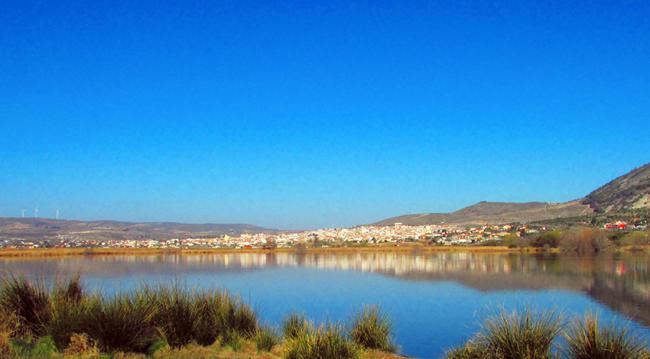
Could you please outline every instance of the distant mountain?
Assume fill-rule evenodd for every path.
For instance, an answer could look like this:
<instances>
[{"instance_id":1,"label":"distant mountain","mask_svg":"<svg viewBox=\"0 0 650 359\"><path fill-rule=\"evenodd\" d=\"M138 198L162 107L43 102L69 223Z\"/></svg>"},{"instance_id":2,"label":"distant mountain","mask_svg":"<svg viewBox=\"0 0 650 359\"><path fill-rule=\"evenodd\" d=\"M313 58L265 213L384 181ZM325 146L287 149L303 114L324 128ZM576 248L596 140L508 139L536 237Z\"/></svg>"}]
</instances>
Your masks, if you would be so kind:
<instances>
[{"instance_id":1,"label":"distant mountain","mask_svg":"<svg viewBox=\"0 0 650 359\"><path fill-rule=\"evenodd\" d=\"M114 221L84 221L58 220L42 218L0 218L0 239L17 238L29 239L60 238L67 238L102 240L121 239L163 239L193 237L204 237L219 236L227 234L235 236L244 233L275 232L273 230L246 224L188 224L168 222L148 222L138 223Z\"/></svg>"},{"instance_id":2,"label":"distant mountain","mask_svg":"<svg viewBox=\"0 0 650 359\"><path fill-rule=\"evenodd\" d=\"M583 202L598 212L607 212L627 210L648 207L650 206L650 163L649 163L615 179L586 196Z\"/></svg>"},{"instance_id":3,"label":"distant mountain","mask_svg":"<svg viewBox=\"0 0 650 359\"><path fill-rule=\"evenodd\" d=\"M646 164L616 179L593 192L582 199L561 203L530 202L526 203L483 202L449 213L432 213L405 215L390 218L374 223L378 225L391 225L395 223L402 223L406 225L418 225L447 223L452 224L494 224L518 222L524 223L559 218L573 217L590 214L596 212L611 212L650 207L650 164Z\"/></svg>"}]
</instances>

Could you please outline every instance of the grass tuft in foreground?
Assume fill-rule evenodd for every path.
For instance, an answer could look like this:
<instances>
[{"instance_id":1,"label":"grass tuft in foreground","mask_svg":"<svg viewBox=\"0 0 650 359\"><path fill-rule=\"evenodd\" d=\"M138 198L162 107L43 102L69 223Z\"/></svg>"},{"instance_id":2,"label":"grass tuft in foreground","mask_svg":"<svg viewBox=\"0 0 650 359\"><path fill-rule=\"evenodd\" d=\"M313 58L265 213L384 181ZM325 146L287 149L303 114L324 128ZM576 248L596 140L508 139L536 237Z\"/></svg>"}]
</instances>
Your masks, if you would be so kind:
<instances>
[{"instance_id":1,"label":"grass tuft in foreground","mask_svg":"<svg viewBox=\"0 0 650 359\"><path fill-rule=\"evenodd\" d=\"M455 349L447 353L447 357L456 359L471 358L487 358L514 359L518 358L537 359L550 358L553 343L560 331L560 320L553 312L534 314L529 309L520 314L515 312L511 313L502 312L498 315L487 320L482 330L462 348Z\"/></svg>"},{"instance_id":2,"label":"grass tuft in foreground","mask_svg":"<svg viewBox=\"0 0 650 359\"><path fill-rule=\"evenodd\" d=\"M286 356L287 359L329 359L333 358L342 359L349 359L358 358L360 354L358 349L354 343L345 336L340 326L333 324L326 324L315 329L311 329L303 332L292 341Z\"/></svg>"},{"instance_id":3,"label":"grass tuft in foreground","mask_svg":"<svg viewBox=\"0 0 650 359\"><path fill-rule=\"evenodd\" d=\"M0 286L0 307L15 317L18 322L18 330L22 331L24 335L29 335L37 337L43 335L45 330L45 324L50 320L50 297L44 284L39 281L35 283L24 278L10 277L2 279Z\"/></svg>"},{"instance_id":4,"label":"grass tuft in foreground","mask_svg":"<svg viewBox=\"0 0 650 359\"><path fill-rule=\"evenodd\" d=\"M391 324L387 317L380 312L379 308L375 306L365 307L361 313L357 317L354 321L350 332L350 336L355 343L367 349L375 349L393 353L397 351L396 345L392 342L391 333Z\"/></svg>"},{"instance_id":5,"label":"grass tuft in foreground","mask_svg":"<svg viewBox=\"0 0 650 359\"><path fill-rule=\"evenodd\" d=\"M587 315L583 320L579 319L575 319L564 336L567 343L566 353L568 357L578 359L605 359L628 358L650 358L650 354L645 347L642 341L637 337L630 335L627 329L618 327L612 325L601 327L597 318L592 315Z\"/></svg>"},{"instance_id":6,"label":"grass tuft in foreground","mask_svg":"<svg viewBox=\"0 0 650 359\"><path fill-rule=\"evenodd\" d=\"M274 347L280 343L281 339L277 332L274 328L268 327L262 327L258 329L255 339L257 349L263 351L271 351Z\"/></svg>"},{"instance_id":7,"label":"grass tuft in foreground","mask_svg":"<svg viewBox=\"0 0 650 359\"><path fill-rule=\"evenodd\" d=\"M282 326L283 332L284 337L288 339L292 339L296 338L305 334L309 331L313 329L313 325L308 321L304 315L293 313L284 319Z\"/></svg>"}]
</instances>

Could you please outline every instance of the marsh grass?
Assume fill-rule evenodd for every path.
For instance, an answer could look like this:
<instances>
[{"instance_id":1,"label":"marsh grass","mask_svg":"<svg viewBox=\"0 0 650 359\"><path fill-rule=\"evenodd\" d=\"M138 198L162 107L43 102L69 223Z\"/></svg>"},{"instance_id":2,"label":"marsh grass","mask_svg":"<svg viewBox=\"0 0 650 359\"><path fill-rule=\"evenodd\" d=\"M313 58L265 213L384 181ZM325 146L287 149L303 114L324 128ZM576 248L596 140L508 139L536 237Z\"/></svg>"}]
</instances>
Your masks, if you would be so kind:
<instances>
[{"instance_id":1,"label":"marsh grass","mask_svg":"<svg viewBox=\"0 0 650 359\"><path fill-rule=\"evenodd\" d=\"M161 287L154 289L144 288L143 294L156 311L152 316L152 321L154 326L159 329L162 336L171 347L176 348L186 345L195 340L195 324L201 313L200 301L193 294L176 284L170 287Z\"/></svg>"},{"instance_id":2,"label":"marsh grass","mask_svg":"<svg viewBox=\"0 0 650 359\"><path fill-rule=\"evenodd\" d=\"M355 343L365 348L379 350L393 353L397 351L397 347L393 342L391 336L391 324L387 316L382 313L377 306L364 307L362 312L355 318L350 331L350 337Z\"/></svg>"},{"instance_id":3,"label":"marsh grass","mask_svg":"<svg viewBox=\"0 0 650 359\"><path fill-rule=\"evenodd\" d=\"M103 352L135 352L144 353L152 343L159 339L159 333L154 324L154 318L157 309L154 303L142 292L137 292L133 295L121 294L106 298L97 296L90 300L87 314L84 319L83 332L87 333L90 337L97 341Z\"/></svg>"},{"instance_id":4,"label":"marsh grass","mask_svg":"<svg viewBox=\"0 0 650 359\"><path fill-rule=\"evenodd\" d=\"M271 351L276 345L280 343L281 339L277 332L274 328L270 327L259 327L255 339L256 346L258 350L265 351Z\"/></svg>"},{"instance_id":5,"label":"marsh grass","mask_svg":"<svg viewBox=\"0 0 650 359\"><path fill-rule=\"evenodd\" d=\"M303 332L292 340L288 351L286 354L286 359L329 359L333 358L342 359L346 359L359 358L360 352L354 343L345 336L341 327L335 324L320 325L317 329L311 329Z\"/></svg>"},{"instance_id":6,"label":"marsh grass","mask_svg":"<svg viewBox=\"0 0 650 359\"><path fill-rule=\"evenodd\" d=\"M13 356L14 352L11 346L11 339L16 332L18 326L16 317L11 313L7 312L4 308L0 308L0 358L8 358Z\"/></svg>"},{"instance_id":7,"label":"marsh grass","mask_svg":"<svg viewBox=\"0 0 650 359\"><path fill-rule=\"evenodd\" d=\"M313 324L307 320L307 318L303 315L295 313L292 313L283 320L282 327L283 334L285 338L289 339L293 339L303 335L307 332L313 329Z\"/></svg>"},{"instance_id":8,"label":"marsh grass","mask_svg":"<svg viewBox=\"0 0 650 359\"><path fill-rule=\"evenodd\" d=\"M564 333L564 337L567 343L567 347L565 351L568 357L576 359L607 359L628 358L632 359L641 358L650 358L650 353L645 347L644 342L637 337L631 335L626 328L611 325L601 326L597 317L589 313L584 319L574 319L568 330Z\"/></svg>"},{"instance_id":9,"label":"marsh grass","mask_svg":"<svg viewBox=\"0 0 650 359\"><path fill-rule=\"evenodd\" d=\"M24 278L20 278L11 276L3 278L0 284L0 305L2 309L14 315L19 324L18 329L22 331L22 334L37 337L44 335L45 325L49 320L50 316L49 308L50 304L50 296L45 286L42 281L33 282Z\"/></svg>"},{"instance_id":10,"label":"marsh grass","mask_svg":"<svg viewBox=\"0 0 650 359\"><path fill-rule=\"evenodd\" d=\"M511 313L503 312L486 320L482 330L462 348L453 349L447 353L447 357L456 359L469 358L528 359L540 359L553 357L552 349L554 341L560 332L561 322L558 316L553 312L534 313L530 310L526 310L522 313L513 312Z\"/></svg>"}]
</instances>

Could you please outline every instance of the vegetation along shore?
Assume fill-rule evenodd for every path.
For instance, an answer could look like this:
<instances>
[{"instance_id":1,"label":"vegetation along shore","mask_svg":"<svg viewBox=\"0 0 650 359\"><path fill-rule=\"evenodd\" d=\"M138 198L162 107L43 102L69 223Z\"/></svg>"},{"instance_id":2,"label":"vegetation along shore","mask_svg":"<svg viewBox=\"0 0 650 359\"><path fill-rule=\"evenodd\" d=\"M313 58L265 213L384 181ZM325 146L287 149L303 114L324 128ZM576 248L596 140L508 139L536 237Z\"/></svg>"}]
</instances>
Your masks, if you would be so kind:
<instances>
[{"instance_id":1,"label":"vegetation along shore","mask_svg":"<svg viewBox=\"0 0 650 359\"><path fill-rule=\"evenodd\" d=\"M153 287L144 286L132 292L107 296L86 291L78 277L47 286L41 282L9 276L2 279L0 290L0 357L5 358L251 358L287 358L291 359L326 358L398 358L398 345L393 340L390 320L376 307L366 307L347 324L333 323L315 324L300 314L289 315L278 328L261 325L255 312L238 298L223 291L191 291L177 285ZM502 313L487 320L480 332L463 346L447 350L447 358L549 358L553 357L576 358L648 358L650 354L643 340L621 327L602 325L592 316L570 320L568 325L558 314L525 312Z\"/></svg>"}]
</instances>

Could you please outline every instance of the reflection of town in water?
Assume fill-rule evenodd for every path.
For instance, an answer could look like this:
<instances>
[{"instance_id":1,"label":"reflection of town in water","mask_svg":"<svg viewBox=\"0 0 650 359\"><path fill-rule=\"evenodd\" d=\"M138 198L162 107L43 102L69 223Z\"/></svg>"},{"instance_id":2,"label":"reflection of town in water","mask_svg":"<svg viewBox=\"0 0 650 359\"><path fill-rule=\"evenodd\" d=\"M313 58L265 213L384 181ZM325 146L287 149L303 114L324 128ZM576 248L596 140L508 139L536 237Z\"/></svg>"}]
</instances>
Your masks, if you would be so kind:
<instances>
[{"instance_id":1,"label":"reflection of town in water","mask_svg":"<svg viewBox=\"0 0 650 359\"><path fill-rule=\"evenodd\" d=\"M0 271L9 271L16 274L32 274L37 273L63 276L77 273L101 277L118 277L128 275L147 275L151 274L176 276L197 273L216 273L222 271L243 271L273 268L303 268L325 270L372 272L404 280L435 281L453 281L480 291L509 290L535 290L556 289L582 292L613 309L646 325L650 325L650 254L637 254L582 256L463 253L428 253L356 252L343 254L246 253L191 255L115 256L72 257L44 259L12 259L0 260Z\"/></svg>"}]
</instances>

